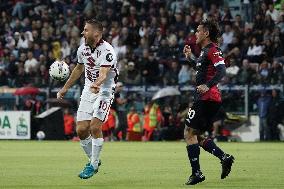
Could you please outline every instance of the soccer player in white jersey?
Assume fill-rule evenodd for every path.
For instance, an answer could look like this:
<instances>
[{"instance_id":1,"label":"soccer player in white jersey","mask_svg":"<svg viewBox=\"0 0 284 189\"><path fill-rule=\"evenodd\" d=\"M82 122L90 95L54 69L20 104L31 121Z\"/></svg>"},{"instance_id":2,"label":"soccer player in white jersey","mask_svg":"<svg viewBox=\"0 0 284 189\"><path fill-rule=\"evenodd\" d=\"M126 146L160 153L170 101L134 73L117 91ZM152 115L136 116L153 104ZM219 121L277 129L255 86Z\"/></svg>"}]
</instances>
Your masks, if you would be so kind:
<instances>
[{"instance_id":1,"label":"soccer player in white jersey","mask_svg":"<svg viewBox=\"0 0 284 189\"><path fill-rule=\"evenodd\" d=\"M78 63L62 89L57 94L57 98L62 99L69 89L81 75L85 71L85 85L82 93L79 107L77 113L77 125L76 130L79 137L81 145L89 159L89 161L79 175L80 178L84 179L88 179L98 172L100 162L99 158L103 143L104 142L102 132L102 125L107 118L111 104L113 100L116 81L118 76L116 55L112 46L102 39L103 25L94 19L86 21L82 35L84 36L85 42L78 49L77 53Z\"/></svg>"}]
</instances>

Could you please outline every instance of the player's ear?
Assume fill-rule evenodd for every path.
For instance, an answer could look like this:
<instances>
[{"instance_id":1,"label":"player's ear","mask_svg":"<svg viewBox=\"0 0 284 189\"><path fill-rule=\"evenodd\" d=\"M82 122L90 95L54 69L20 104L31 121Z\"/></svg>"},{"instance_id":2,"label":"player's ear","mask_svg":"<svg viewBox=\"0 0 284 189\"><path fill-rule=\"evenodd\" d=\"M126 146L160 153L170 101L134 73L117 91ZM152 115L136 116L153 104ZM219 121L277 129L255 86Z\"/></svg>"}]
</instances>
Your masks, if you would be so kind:
<instances>
[{"instance_id":1,"label":"player's ear","mask_svg":"<svg viewBox=\"0 0 284 189\"><path fill-rule=\"evenodd\" d=\"M206 30L205 31L206 38L209 37L209 32L210 31Z\"/></svg>"}]
</instances>

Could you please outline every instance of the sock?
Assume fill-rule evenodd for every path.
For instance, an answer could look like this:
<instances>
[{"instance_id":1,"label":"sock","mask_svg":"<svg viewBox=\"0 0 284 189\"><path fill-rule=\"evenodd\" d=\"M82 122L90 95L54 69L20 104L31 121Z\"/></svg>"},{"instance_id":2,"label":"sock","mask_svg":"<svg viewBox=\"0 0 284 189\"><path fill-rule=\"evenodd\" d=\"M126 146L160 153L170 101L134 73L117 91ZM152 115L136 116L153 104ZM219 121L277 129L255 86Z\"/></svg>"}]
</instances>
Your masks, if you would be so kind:
<instances>
[{"instance_id":1,"label":"sock","mask_svg":"<svg viewBox=\"0 0 284 189\"><path fill-rule=\"evenodd\" d=\"M188 157L192 168L192 174L198 174L198 172L200 172L199 156L200 154L200 148L198 144L190 144L192 145L188 145L187 148Z\"/></svg>"},{"instance_id":2,"label":"sock","mask_svg":"<svg viewBox=\"0 0 284 189\"><path fill-rule=\"evenodd\" d=\"M92 137L90 134L90 136L83 140L80 140L80 144L83 149L84 150L86 154L90 161L91 157L92 147Z\"/></svg>"},{"instance_id":3,"label":"sock","mask_svg":"<svg viewBox=\"0 0 284 189\"><path fill-rule=\"evenodd\" d=\"M203 142L203 145L201 147L206 151L212 154L217 157L222 161L222 157L223 158L225 154L214 142L214 141L208 138Z\"/></svg>"},{"instance_id":4,"label":"sock","mask_svg":"<svg viewBox=\"0 0 284 189\"><path fill-rule=\"evenodd\" d=\"M95 138L97 139L92 139L92 148L91 163L93 165L96 170L98 166L99 158L100 154L104 140L103 138Z\"/></svg>"}]
</instances>

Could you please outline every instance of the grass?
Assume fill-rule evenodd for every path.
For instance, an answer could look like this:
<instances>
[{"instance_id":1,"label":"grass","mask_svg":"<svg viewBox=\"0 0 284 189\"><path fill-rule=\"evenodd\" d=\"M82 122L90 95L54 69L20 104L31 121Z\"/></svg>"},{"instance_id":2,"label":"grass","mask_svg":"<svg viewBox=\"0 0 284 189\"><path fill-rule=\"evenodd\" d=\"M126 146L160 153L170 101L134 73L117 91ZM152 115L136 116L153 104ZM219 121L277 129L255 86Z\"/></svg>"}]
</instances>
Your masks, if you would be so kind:
<instances>
[{"instance_id":1,"label":"grass","mask_svg":"<svg viewBox=\"0 0 284 189\"><path fill-rule=\"evenodd\" d=\"M103 149L101 158L103 163L97 175L90 179L86 180L79 179L77 175L86 162L86 158L78 142L62 141L0 141L0 189L7 189L17 188L25 189L42 188L51 189L55 188L62 189L84 188L124 189L128 188L137 189L159 188L164 189L187 188L222 188L247 189L252 188L256 189L265 188L284 188L284 168L283 164L284 156L284 143L219 143L219 146L223 148L226 152L234 154L236 161L230 176L224 180L220 180L220 161L201 149L201 167L206 177L206 181L195 186L185 186L184 184L190 172L190 167L188 161L184 143L180 142L157 142L141 143L119 142L105 143Z\"/></svg>"}]
</instances>

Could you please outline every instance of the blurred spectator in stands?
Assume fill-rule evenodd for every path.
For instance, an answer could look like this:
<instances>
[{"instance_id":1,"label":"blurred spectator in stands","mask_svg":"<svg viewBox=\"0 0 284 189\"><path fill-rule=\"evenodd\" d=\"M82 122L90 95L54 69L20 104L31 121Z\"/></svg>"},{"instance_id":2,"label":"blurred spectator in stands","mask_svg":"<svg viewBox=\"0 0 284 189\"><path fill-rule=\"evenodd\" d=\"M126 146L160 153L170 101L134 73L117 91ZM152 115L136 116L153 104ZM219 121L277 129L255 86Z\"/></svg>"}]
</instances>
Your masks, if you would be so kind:
<instances>
[{"instance_id":1,"label":"blurred spectator in stands","mask_svg":"<svg viewBox=\"0 0 284 189\"><path fill-rule=\"evenodd\" d=\"M230 80L232 84L233 84L237 83L236 79L237 79L236 77L240 69L236 64L236 60L234 59L230 59L230 66L226 68L226 78L227 76Z\"/></svg>"},{"instance_id":2,"label":"blurred spectator in stands","mask_svg":"<svg viewBox=\"0 0 284 189\"><path fill-rule=\"evenodd\" d=\"M278 91L274 89L272 91L272 97L270 105L269 105L267 118L268 128L271 134L270 133L271 138L269 139L274 140L280 140L279 135L279 133L278 124L282 122L283 116L282 118L283 112L279 111L280 110L281 110L280 106L281 106L279 94L279 91Z\"/></svg>"},{"instance_id":3,"label":"blurred spectator in stands","mask_svg":"<svg viewBox=\"0 0 284 189\"><path fill-rule=\"evenodd\" d=\"M269 82L271 74L270 73L269 65L271 65L266 61L265 60L263 61L262 62L259 67L259 73L258 71L259 75L258 73L260 83L263 84L267 84Z\"/></svg>"},{"instance_id":4,"label":"blurred spectator in stands","mask_svg":"<svg viewBox=\"0 0 284 189\"><path fill-rule=\"evenodd\" d=\"M22 87L28 83L29 81L29 76L25 71L23 66L19 66L18 69L18 71L15 77L15 87Z\"/></svg>"},{"instance_id":5,"label":"blurred spectator in stands","mask_svg":"<svg viewBox=\"0 0 284 189\"><path fill-rule=\"evenodd\" d=\"M135 66L134 62L130 61L130 63L129 61L126 69L124 83L127 85L137 85L141 84L141 76L138 70L138 69L135 68Z\"/></svg>"},{"instance_id":6,"label":"blurred spectator in stands","mask_svg":"<svg viewBox=\"0 0 284 189\"><path fill-rule=\"evenodd\" d=\"M233 18L229 7L227 6L225 6L223 12L222 16L221 17L221 23L225 25L231 25L231 24L233 20Z\"/></svg>"},{"instance_id":7,"label":"blurred spectator in stands","mask_svg":"<svg viewBox=\"0 0 284 189\"><path fill-rule=\"evenodd\" d=\"M271 95L270 97L267 93L267 91L263 90L262 92L261 90L261 95L258 99L257 102L259 117L259 129L260 141L269 140L271 139L271 137L268 125L267 123L268 109L271 103Z\"/></svg>"},{"instance_id":8,"label":"blurred spectator in stands","mask_svg":"<svg viewBox=\"0 0 284 189\"><path fill-rule=\"evenodd\" d=\"M242 66L238 73L237 78L238 78L237 80L239 84L252 84L256 82L256 73L250 66L249 60L248 59L244 59L242 62Z\"/></svg>"},{"instance_id":9,"label":"blurred spectator in stands","mask_svg":"<svg viewBox=\"0 0 284 189\"><path fill-rule=\"evenodd\" d=\"M271 31L272 31L275 25L274 21L272 19L271 15L267 14L266 16L265 14L264 24L264 28L269 29Z\"/></svg>"},{"instance_id":10,"label":"blurred spectator in stands","mask_svg":"<svg viewBox=\"0 0 284 189\"><path fill-rule=\"evenodd\" d=\"M26 73L31 73L37 69L39 67L38 62L33 56L33 55L32 51L29 51L27 55L27 60L25 62L25 66L24 64L25 70Z\"/></svg>"},{"instance_id":11,"label":"blurred spectator in stands","mask_svg":"<svg viewBox=\"0 0 284 189\"><path fill-rule=\"evenodd\" d=\"M67 108L65 109L64 110L64 130L65 138L69 140L73 138L75 134L74 131L75 133L75 122L74 115L71 114L69 109Z\"/></svg>"},{"instance_id":12,"label":"blurred spectator in stands","mask_svg":"<svg viewBox=\"0 0 284 189\"><path fill-rule=\"evenodd\" d=\"M118 82L116 86L116 89L114 101L114 108L117 113L118 119L118 127L115 129L114 134L114 138L115 136L118 140L119 138L118 136L120 131L122 134L121 140L125 141L126 140L127 126L127 115L126 104L128 100L127 99L126 95L123 90L123 84L124 83Z\"/></svg>"},{"instance_id":13,"label":"blurred spectator in stands","mask_svg":"<svg viewBox=\"0 0 284 189\"><path fill-rule=\"evenodd\" d=\"M164 80L164 85L177 85L178 83L178 79L179 69L180 71L178 63L179 62L175 59L173 59L170 63L168 68L167 69L166 73L165 71Z\"/></svg>"},{"instance_id":14,"label":"blurred spectator in stands","mask_svg":"<svg viewBox=\"0 0 284 189\"><path fill-rule=\"evenodd\" d=\"M131 106L130 109L129 113L127 115L127 122L128 126L127 133L127 140L130 141L141 141L142 137L142 123L140 119L140 116L136 111L135 107Z\"/></svg>"},{"instance_id":15,"label":"blurred spectator in stands","mask_svg":"<svg viewBox=\"0 0 284 189\"><path fill-rule=\"evenodd\" d=\"M284 76L283 67L277 60L274 60L272 65L271 68L271 75L270 80L271 78L270 83L273 84L282 84L284 82L283 78L284 80L283 74Z\"/></svg>"},{"instance_id":16,"label":"blurred spectator in stands","mask_svg":"<svg viewBox=\"0 0 284 189\"><path fill-rule=\"evenodd\" d=\"M0 67L0 87L7 86L8 86L8 78L6 74L5 69L2 67Z\"/></svg>"},{"instance_id":17,"label":"blurred spectator in stands","mask_svg":"<svg viewBox=\"0 0 284 189\"><path fill-rule=\"evenodd\" d=\"M244 15L244 18L245 22L249 22L249 23L253 21L253 4L254 0L241 0L242 4L242 11L243 11L242 15Z\"/></svg>"},{"instance_id":18,"label":"blurred spectator in stands","mask_svg":"<svg viewBox=\"0 0 284 189\"><path fill-rule=\"evenodd\" d=\"M234 34L232 30L230 25L225 25L225 30L223 34L222 33L223 43L224 47L222 48L225 52L229 44L231 44L233 40Z\"/></svg>"},{"instance_id":19,"label":"blurred spectator in stands","mask_svg":"<svg viewBox=\"0 0 284 189\"><path fill-rule=\"evenodd\" d=\"M284 56L283 51L284 53L284 47L279 36L277 36L275 37L273 42L274 42L273 48L274 54L274 58L282 62L283 64L284 62Z\"/></svg>"},{"instance_id":20,"label":"blurred spectator in stands","mask_svg":"<svg viewBox=\"0 0 284 189\"><path fill-rule=\"evenodd\" d=\"M147 54L149 55L145 54L147 55L144 54L144 60L142 68L142 74L141 72L142 78L142 80L143 84L150 85L156 85L158 81L159 71L159 64L155 57L154 56L152 52L143 51L145 52L143 53L149 53Z\"/></svg>"},{"instance_id":21,"label":"blurred spectator in stands","mask_svg":"<svg viewBox=\"0 0 284 189\"><path fill-rule=\"evenodd\" d=\"M63 59L69 56L70 56L71 52L71 49L68 43L68 41L64 41L62 42L61 53L61 58Z\"/></svg>"},{"instance_id":22,"label":"blurred spectator in stands","mask_svg":"<svg viewBox=\"0 0 284 189\"><path fill-rule=\"evenodd\" d=\"M34 82L35 86L42 87L47 87L49 82L49 74L47 69L45 65L41 65L39 66L39 70L40 71L36 72L35 83Z\"/></svg>"},{"instance_id":23,"label":"blurred spectator in stands","mask_svg":"<svg viewBox=\"0 0 284 189\"><path fill-rule=\"evenodd\" d=\"M192 78L191 73L192 73L190 69L191 69L188 63L184 63L186 64L183 64L179 72L178 77L178 84L181 85L188 85L192 79L191 76Z\"/></svg>"},{"instance_id":24,"label":"blurred spectator in stands","mask_svg":"<svg viewBox=\"0 0 284 189\"><path fill-rule=\"evenodd\" d=\"M268 10L266 11L266 15L270 15L272 19L274 22L278 21L279 14L278 10L274 9L274 5L273 4L269 4L268 6Z\"/></svg>"},{"instance_id":25,"label":"blurred spectator in stands","mask_svg":"<svg viewBox=\"0 0 284 189\"><path fill-rule=\"evenodd\" d=\"M251 62L256 63L254 62L260 63L262 59L262 56L263 48L257 41L256 37L253 37L251 40L247 53L247 57L249 60Z\"/></svg>"},{"instance_id":26,"label":"blurred spectator in stands","mask_svg":"<svg viewBox=\"0 0 284 189\"><path fill-rule=\"evenodd\" d=\"M57 41L56 41L52 43L52 48L53 58L57 60L61 60L62 55L60 43Z\"/></svg>"}]
</instances>

